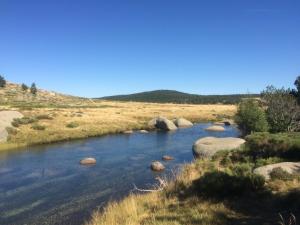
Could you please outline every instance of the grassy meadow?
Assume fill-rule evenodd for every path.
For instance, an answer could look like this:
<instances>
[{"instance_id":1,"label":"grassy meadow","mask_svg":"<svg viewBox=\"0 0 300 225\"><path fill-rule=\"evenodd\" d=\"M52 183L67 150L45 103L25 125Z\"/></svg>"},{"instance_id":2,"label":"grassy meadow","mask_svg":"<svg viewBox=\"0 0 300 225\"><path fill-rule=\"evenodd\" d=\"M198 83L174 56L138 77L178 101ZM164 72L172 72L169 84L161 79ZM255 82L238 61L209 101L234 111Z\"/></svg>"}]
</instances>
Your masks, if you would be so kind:
<instances>
[{"instance_id":1,"label":"grassy meadow","mask_svg":"<svg viewBox=\"0 0 300 225\"><path fill-rule=\"evenodd\" d=\"M48 143L59 141L97 136L114 133L119 133L128 130L148 129L147 125L148 121L157 116L164 116L170 119L183 117L194 122L207 121L213 121L232 117L236 111L236 105L200 105L178 104L139 103L131 102L95 101L87 100L78 104L58 105L44 106L33 104L26 104L2 105L0 110L18 110L26 117L15 123L13 128L8 130L9 134L8 143L0 143L0 150L30 145Z\"/></svg>"}]
</instances>

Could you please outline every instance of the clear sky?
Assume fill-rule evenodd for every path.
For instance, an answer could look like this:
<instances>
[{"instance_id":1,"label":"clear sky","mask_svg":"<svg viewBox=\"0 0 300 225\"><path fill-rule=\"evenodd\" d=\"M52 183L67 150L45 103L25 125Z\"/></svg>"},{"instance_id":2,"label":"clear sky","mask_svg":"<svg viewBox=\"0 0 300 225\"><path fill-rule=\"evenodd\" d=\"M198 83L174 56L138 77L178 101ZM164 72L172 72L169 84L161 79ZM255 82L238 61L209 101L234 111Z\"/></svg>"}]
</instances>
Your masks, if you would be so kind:
<instances>
[{"instance_id":1,"label":"clear sky","mask_svg":"<svg viewBox=\"0 0 300 225\"><path fill-rule=\"evenodd\" d=\"M42 88L80 96L95 97L118 94L122 94L159 89L171 89L193 93L203 94L258 93L268 85L291 87L297 75L300 75L300 1L296 0L148 0L80 0L25 0L0 0L0 73L9 81L29 84L34 81Z\"/></svg>"}]
</instances>

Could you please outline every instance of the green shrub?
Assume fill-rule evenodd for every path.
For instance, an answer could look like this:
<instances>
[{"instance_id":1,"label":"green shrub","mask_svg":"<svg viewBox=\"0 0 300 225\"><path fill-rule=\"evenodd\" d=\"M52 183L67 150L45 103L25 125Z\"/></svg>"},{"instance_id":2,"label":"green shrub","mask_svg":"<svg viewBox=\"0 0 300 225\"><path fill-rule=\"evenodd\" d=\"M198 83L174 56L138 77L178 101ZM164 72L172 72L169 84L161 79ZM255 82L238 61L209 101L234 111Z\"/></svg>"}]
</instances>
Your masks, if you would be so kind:
<instances>
[{"instance_id":1,"label":"green shrub","mask_svg":"<svg viewBox=\"0 0 300 225\"><path fill-rule=\"evenodd\" d=\"M262 176L251 173L245 176L232 175L227 172L219 171L215 171L213 172L208 172L198 179L193 182L194 189L197 193L206 197L220 197L222 198L234 196L239 196L244 194L248 194L251 192L259 191L264 189L265 180Z\"/></svg>"},{"instance_id":2,"label":"green shrub","mask_svg":"<svg viewBox=\"0 0 300 225\"><path fill-rule=\"evenodd\" d=\"M235 121L243 132L244 134L248 134L252 132L263 132L268 130L268 124L266 118L265 112L264 111L259 105L257 101L253 99L248 99L241 102L238 107L237 113L235 117Z\"/></svg>"},{"instance_id":3,"label":"green shrub","mask_svg":"<svg viewBox=\"0 0 300 225\"><path fill-rule=\"evenodd\" d=\"M24 117L22 118L15 118L11 124L15 127L19 127L20 125L24 125L32 123L37 122L37 119L33 117Z\"/></svg>"},{"instance_id":4,"label":"green shrub","mask_svg":"<svg viewBox=\"0 0 300 225\"><path fill-rule=\"evenodd\" d=\"M18 121L17 120L13 120L11 123L12 126L15 127L19 127L20 125Z\"/></svg>"},{"instance_id":5,"label":"green shrub","mask_svg":"<svg viewBox=\"0 0 300 225\"><path fill-rule=\"evenodd\" d=\"M247 176L251 174L252 172L252 168L251 164L247 163L240 163L235 165L230 169L232 170L232 174L235 176Z\"/></svg>"},{"instance_id":6,"label":"green shrub","mask_svg":"<svg viewBox=\"0 0 300 225\"><path fill-rule=\"evenodd\" d=\"M276 168L274 168L270 173L270 178L273 180L293 180L294 176L291 174L282 169L283 168L278 167Z\"/></svg>"},{"instance_id":7,"label":"green shrub","mask_svg":"<svg viewBox=\"0 0 300 225\"><path fill-rule=\"evenodd\" d=\"M246 136L246 147L248 150L248 154L252 156L255 159L264 158L277 157L284 158L292 160L300 160L300 133L279 133L275 134L267 133L256 133Z\"/></svg>"},{"instance_id":8,"label":"green shrub","mask_svg":"<svg viewBox=\"0 0 300 225\"><path fill-rule=\"evenodd\" d=\"M278 157L270 157L268 158L260 158L256 159L255 164L255 168L260 167L267 165L278 163L283 162L283 159Z\"/></svg>"},{"instance_id":9,"label":"green shrub","mask_svg":"<svg viewBox=\"0 0 300 225\"><path fill-rule=\"evenodd\" d=\"M79 126L80 125L76 122L71 122L67 124L66 127L69 128L75 128Z\"/></svg>"},{"instance_id":10,"label":"green shrub","mask_svg":"<svg viewBox=\"0 0 300 225\"><path fill-rule=\"evenodd\" d=\"M46 128L46 126L41 125L37 124L33 124L31 127L32 129L37 130L45 130Z\"/></svg>"},{"instance_id":11,"label":"green shrub","mask_svg":"<svg viewBox=\"0 0 300 225\"><path fill-rule=\"evenodd\" d=\"M17 129L16 129L12 127L6 127L6 131L7 131L9 135L16 135L17 133Z\"/></svg>"}]
</instances>

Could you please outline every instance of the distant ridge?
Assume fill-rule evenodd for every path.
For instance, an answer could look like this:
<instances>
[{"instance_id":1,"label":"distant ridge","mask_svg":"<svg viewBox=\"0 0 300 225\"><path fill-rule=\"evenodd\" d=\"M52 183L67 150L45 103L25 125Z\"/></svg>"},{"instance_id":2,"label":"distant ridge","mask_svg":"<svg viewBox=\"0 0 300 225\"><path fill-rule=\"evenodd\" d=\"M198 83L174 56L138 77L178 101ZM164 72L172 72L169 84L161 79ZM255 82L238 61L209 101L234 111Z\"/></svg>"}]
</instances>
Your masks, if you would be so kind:
<instances>
[{"instance_id":1,"label":"distant ridge","mask_svg":"<svg viewBox=\"0 0 300 225\"><path fill-rule=\"evenodd\" d=\"M165 103L170 103L191 104L215 104L219 103L226 104L235 104L239 102L243 98L248 98L259 97L259 94L242 94L220 95L202 95L190 94L173 90L156 90L150 91L137 93L126 95L119 95L103 97L98 99L110 100L121 101L131 101L142 102Z\"/></svg>"}]
</instances>

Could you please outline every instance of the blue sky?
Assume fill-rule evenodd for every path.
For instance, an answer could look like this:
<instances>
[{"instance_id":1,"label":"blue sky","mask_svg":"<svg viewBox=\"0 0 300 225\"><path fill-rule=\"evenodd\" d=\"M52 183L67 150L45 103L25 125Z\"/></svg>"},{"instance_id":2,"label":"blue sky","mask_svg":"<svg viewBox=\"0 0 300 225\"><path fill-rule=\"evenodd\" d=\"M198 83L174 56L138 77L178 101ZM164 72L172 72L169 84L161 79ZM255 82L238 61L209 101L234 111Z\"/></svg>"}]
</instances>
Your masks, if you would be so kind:
<instances>
[{"instance_id":1,"label":"blue sky","mask_svg":"<svg viewBox=\"0 0 300 225\"><path fill-rule=\"evenodd\" d=\"M267 85L291 87L296 77L300 72L300 1L278 0L139 0L109 0L105 1L77 0L26 1L0 0L0 71L9 81L29 84L34 81L42 88L80 96L95 97L159 89L171 89L193 93L204 94L259 93Z\"/></svg>"}]
</instances>

